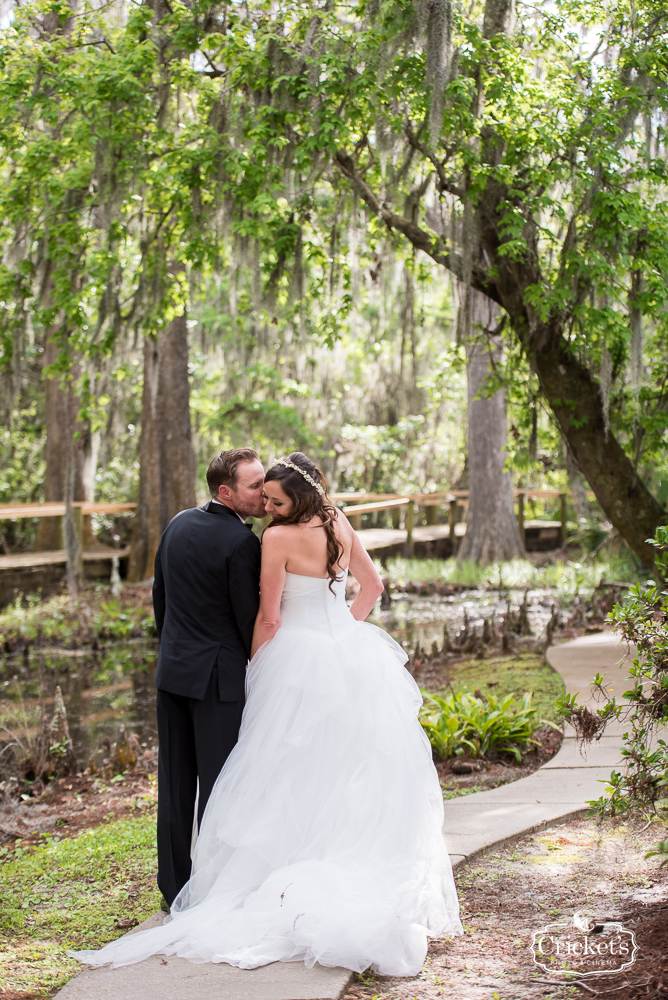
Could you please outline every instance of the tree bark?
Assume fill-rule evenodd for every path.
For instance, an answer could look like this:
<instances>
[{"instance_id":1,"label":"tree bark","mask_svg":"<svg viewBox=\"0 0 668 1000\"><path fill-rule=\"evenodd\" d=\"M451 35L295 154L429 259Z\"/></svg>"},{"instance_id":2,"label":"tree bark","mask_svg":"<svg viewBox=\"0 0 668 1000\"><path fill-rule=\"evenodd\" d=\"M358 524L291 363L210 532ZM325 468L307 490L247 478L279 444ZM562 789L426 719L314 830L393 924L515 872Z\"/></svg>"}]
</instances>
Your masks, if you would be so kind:
<instances>
[{"instance_id":1,"label":"tree bark","mask_svg":"<svg viewBox=\"0 0 668 1000\"><path fill-rule=\"evenodd\" d=\"M84 499L93 502L95 493L95 482L101 438L100 432L89 429L83 439L82 458L82 482ZM92 548L98 543L93 531L92 517L88 515L83 518L83 529L84 549Z\"/></svg>"},{"instance_id":2,"label":"tree bark","mask_svg":"<svg viewBox=\"0 0 668 1000\"><path fill-rule=\"evenodd\" d=\"M514 511L511 473L504 471L507 437L505 399L503 391L499 390L491 396L476 398L484 387L496 358L500 358L501 346L490 349L480 338L480 331L492 329L499 311L496 305L480 293L471 289L471 333L467 345L468 427L469 506L466 533L457 555L458 560L469 559L482 564L525 557L525 553Z\"/></svg>"},{"instance_id":3,"label":"tree bark","mask_svg":"<svg viewBox=\"0 0 668 1000\"><path fill-rule=\"evenodd\" d=\"M65 500L64 539L67 558L67 570L66 575L69 598L74 599L83 583L83 521L81 508L73 506L79 452L78 441L75 437L75 423L76 413L70 410L68 424L65 431L66 437Z\"/></svg>"},{"instance_id":4,"label":"tree bark","mask_svg":"<svg viewBox=\"0 0 668 1000\"><path fill-rule=\"evenodd\" d=\"M608 519L647 566L653 568L655 549L646 543L658 525L666 523L666 513L638 476L636 468L612 433L606 433L599 388L588 371L571 352L561 333L543 342L540 335L527 338L527 345L544 393L557 419L578 466L589 483Z\"/></svg>"},{"instance_id":5,"label":"tree bark","mask_svg":"<svg viewBox=\"0 0 668 1000\"><path fill-rule=\"evenodd\" d=\"M140 446L140 478L138 504L127 579L134 582L152 577L155 556L162 532L171 519L180 511L195 505L195 462L192 444L189 403L188 344L186 312L173 319L165 330L144 340L144 376Z\"/></svg>"},{"instance_id":6,"label":"tree bark","mask_svg":"<svg viewBox=\"0 0 668 1000\"><path fill-rule=\"evenodd\" d=\"M44 378L45 423L46 427L44 501L64 502L66 498L66 477L69 458L71 428L84 432L83 424L76 425L76 418L79 406L77 399L70 386L63 387L58 377ZM58 550L64 548L63 517L40 518L36 546L37 551ZM83 467L83 433L74 441L75 463L71 500L84 500ZM58 351L57 345L48 338L44 346L43 369L56 362Z\"/></svg>"}]
</instances>

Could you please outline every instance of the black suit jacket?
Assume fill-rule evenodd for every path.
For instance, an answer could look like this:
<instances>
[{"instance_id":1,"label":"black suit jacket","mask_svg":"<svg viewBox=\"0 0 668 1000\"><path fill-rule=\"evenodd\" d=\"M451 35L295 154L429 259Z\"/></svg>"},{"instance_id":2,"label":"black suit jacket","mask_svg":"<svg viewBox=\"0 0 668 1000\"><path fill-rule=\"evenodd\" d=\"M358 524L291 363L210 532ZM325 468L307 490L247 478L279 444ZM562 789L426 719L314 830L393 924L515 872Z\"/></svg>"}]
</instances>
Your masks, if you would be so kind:
<instances>
[{"instance_id":1,"label":"black suit jacket","mask_svg":"<svg viewBox=\"0 0 668 1000\"><path fill-rule=\"evenodd\" d=\"M250 655L253 628L259 605L260 541L229 507L210 502L203 507L185 510L174 517L163 533L156 556L153 595L154 610L160 645L154 685L164 691L197 699L203 699L214 666L218 666L218 685L221 702L244 700L246 666Z\"/></svg>"}]
</instances>

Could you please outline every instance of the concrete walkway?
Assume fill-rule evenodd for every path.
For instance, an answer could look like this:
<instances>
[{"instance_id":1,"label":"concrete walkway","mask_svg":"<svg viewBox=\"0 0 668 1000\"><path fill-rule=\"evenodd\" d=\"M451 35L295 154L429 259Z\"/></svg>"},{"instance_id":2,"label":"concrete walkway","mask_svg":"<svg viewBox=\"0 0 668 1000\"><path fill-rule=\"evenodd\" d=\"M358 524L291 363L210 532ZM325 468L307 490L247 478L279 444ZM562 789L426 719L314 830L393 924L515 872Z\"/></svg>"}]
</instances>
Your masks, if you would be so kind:
<instances>
[{"instance_id":1,"label":"concrete walkway","mask_svg":"<svg viewBox=\"0 0 668 1000\"><path fill-rule=\"evenodd\" d=\"M615 722L606 729L606 735L581 752L571 727L567 727L562 745L556 756L530 776L497 788L446 802L444 833L453 864L457 868L490 849L511 841L523 834L544 828L557 820L564 820L586 813L588 801L599 798L612 769L622 762L620 753L622 724ZM606 674L606 687L619 698L628 688L628 665L636 650L621 643L612 632L600 632L548 648L547 660L563 677L567 693L579 693L579 702L593 707L597 704L590 686L597 672Z\"/></svg>"},{"instance_id":2,"label":"concrete walkway","mask_svg":"<svg viewBox=\"0 0 668 1000\"><path fill-rule=\"evenodd\" d=\"M253 970L241 970L223 963L215 964L209 963L195 964L177 957L154 956L140 963L116 969L108 967L83 969L55 996L60 1000L319 1000L340 1000L352 977L349 970L317 966L308 970L303 963L276 963ZM130 933L160 924L165 915L157 913Z\"/></svg>"},{"instance_id":3,"label":"concrete walkway","mask_svg":"<svg viewBox=\"0 0 668 1000\"><path fill-rule=\"evenodd\" d=\"M455 869L491 848L548 825L586 812L588 800L600 797L602 782L620 761L619 751L621 730L619 726L582 756L571 732L567 734L557 755L534 774L505 786L446 802L444 834ZM340 1000L351 979L349 970L316 966L309 970L301 963L277 963L252 971L241 970L222 964L193 964L183 959L154 956L145 962L122 968L83 969L56 995L61 1000L241 1000ZM589 685L597 671L606 673L610 688L619 696L626 690L626 667L629 653L610 632L579 638L547 650L549 663L563 676L568 693L581 692L580 703L591 701ZM137 930L160 923L162 914L155 914Z\"/></svg>"}]
</instances>

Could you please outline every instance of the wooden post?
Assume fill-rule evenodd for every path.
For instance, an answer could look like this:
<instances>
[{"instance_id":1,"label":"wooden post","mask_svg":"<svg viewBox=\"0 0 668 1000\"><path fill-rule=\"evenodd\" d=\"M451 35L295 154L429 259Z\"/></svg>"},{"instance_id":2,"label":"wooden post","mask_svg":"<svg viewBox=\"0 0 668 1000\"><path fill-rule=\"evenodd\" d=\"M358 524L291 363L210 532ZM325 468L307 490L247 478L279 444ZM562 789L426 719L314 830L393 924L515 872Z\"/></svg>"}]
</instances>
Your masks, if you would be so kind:
<instances>
[{"instance_id":1,"label":"wooden post","mask_svg":"<svg viewBox=\"0 0 668 1000\"><path fill-rule=\"evenodd\" d=\"M560 493L560 541L561 545L565 544L567 540L567 493Z\"/></svg>"},{"instance_id":2,"label":"wooden post","mask_svg":"<svg viewBox=\"0 0 668 1000\"><path fill-rule=\"evenodd\" d=\"M457 538L455 529L457 521L457 500L452 500L449 504L448 520L449 528L449 537L451 542L452 556L456 555L457 549Z\"/></svg>"},{"instance_id":3,"label":"wooden post","mask_svg":"<svg viewBox=\"0 0 668 1000\"><path fill-rule=\"evenodd\" d=\"M409 558L414 556L413 528L414 526L414 517L415 505L411 500L406 507L405 521L406 537L406 554Z\"/></svg>"},{"instance_id":4,"label":"wooden post","mask_svg":"<svg viewBox=\"0 0 668 1000\"><path fill-rule=\"evenodd\" d=\"M396 530L400 529L401 519L401 508L397 506L393 508L391 513L392 519L392 527Z\"/></svg>"},{"instance_id":5,"label":"wooden post","mask_svg":"<svg viewBox=\"0 0 668 1000\"><path fill-rule=\"evenodd\" d=\"M517 519L520 536L523 546L525 543L524 514L524 493L520 492L517 498Z\"/></svg>"},{"instance_id":6,"label":"wooden post","mask_svg":"<svg viewBox=\"0 0 668 1000\"><path fill-rule=\"evenodd\" d=\"M361 530L362 524L361 519L362 515L349 513L347 516L350 523L354 530L357 531Z\"/></svg>"},{"instance_id":7,"label":"wooden post","mask_svg":"<svg viewBox=\"0 0 668 1000\"><path fill-rule=\"evenodd\" d=\"M82 509L81 505L72 505L72 515L74 530L77 540L77 557L75 573L78 586L83 583L83 562L84 540L84 521Z\"/></svg>"},{"instance_id":8,"label":"wooden post","mask_svg":"<svg viewBox=\"0 0 668 1000\"><path fill-rule=\"evenodd\" d=\"M440 508L441 507L435 504L432 504L426 507L426 519L427 525L432 526L438 524L438 519Z\"/></svg>"}]
</instances>

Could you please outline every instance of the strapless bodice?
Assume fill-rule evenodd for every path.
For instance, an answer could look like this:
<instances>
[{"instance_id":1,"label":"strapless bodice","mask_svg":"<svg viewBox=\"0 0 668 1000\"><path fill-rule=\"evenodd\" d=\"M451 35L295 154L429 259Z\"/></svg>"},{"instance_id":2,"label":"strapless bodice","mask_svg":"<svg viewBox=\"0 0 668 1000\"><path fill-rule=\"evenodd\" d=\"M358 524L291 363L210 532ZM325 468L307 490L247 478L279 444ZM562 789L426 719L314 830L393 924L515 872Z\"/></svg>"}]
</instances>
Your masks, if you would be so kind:
<instances>
[{"instance_id":1,"label":"strapless bodice","mask_svg":"<svg viewBox=\"0 0 668 1000\"><path fill-rule=\"evenodd\" d=\"M354 622L345 600L347 569L338 580L333 582L330 590L329 578L323 579L294 574L288 571L281 601L281 629L302 630L322 632L333 636L343 628L349 628Z\"/></svg>"}]
</instances>

